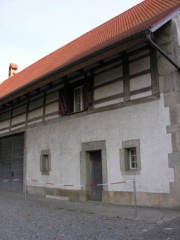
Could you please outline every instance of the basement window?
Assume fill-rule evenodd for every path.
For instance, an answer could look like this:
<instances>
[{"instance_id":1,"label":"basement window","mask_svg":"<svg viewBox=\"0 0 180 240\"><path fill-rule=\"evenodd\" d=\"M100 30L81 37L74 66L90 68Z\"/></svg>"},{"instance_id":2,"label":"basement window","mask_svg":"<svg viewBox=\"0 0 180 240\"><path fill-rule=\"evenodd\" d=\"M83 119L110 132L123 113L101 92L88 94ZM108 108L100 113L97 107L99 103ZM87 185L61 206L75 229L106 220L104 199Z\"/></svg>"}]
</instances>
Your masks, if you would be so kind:
<instances>
[{"instance_id":1,"label":"basement window","mask_svg":"<svg viewBox=\"0 0 180 240\"><path fill-rule=\"evenodd\" d=\"M49 175L51 170L51 161L50 150L43 150L41 151L40 164L40 170L42 175Z\"/></svg>"},{"instance_id":2,"label":"basement window","mask_svg":"<svg viewBox=\"0 0 180 240\"><path fill-rule=\"evenodd\" d=\"M123 175L135 175L140 174L141 168L140 148L140 140L136 139L138 140L131 140L122 142L122 149L120 149L120 169Z\"/></svg>"}]
</instances>

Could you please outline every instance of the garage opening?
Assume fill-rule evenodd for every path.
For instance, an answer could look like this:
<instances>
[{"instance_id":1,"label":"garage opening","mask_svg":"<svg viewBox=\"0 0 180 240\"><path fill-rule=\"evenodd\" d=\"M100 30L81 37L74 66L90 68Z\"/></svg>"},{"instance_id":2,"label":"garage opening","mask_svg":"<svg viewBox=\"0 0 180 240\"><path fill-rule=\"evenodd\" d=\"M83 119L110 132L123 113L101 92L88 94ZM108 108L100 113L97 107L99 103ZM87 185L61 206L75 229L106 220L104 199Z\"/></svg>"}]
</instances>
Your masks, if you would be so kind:
<instances>
[{"instance_id":1,"label":"garage opening","mask_svg":"<svg viewBox=\"0 0 180 240\"><path fill-rule=\"evenodd\" d=\"M23 168L24 148L24 133L20 133L22 134L18 134L1 138L0 139L0 189L2 190L17 191L22 191L23 189Z\"/></svg>"}]
</instances>

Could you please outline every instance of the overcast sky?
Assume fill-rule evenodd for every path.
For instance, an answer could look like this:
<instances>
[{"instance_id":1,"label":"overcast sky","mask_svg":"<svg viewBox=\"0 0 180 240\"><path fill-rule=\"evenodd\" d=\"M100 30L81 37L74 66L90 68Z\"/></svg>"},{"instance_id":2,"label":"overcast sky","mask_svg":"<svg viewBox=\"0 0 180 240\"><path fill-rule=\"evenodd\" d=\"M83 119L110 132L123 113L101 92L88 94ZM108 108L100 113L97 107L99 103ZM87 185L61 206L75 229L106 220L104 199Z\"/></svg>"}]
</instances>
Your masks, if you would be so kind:
<instances>
[{"instance_id":1,"label":"overcast sky","mask_svg":"<svg viewBox=\"0 0 180 240\"><path fill-rule=\"evenodd\" d=\"M0 83L8 77L8 70L10 62L17 63L20 71L46 55L59 48L83 34L92 29L139 3L143 0L0 0Z\"/></svg>"}]
</instances>

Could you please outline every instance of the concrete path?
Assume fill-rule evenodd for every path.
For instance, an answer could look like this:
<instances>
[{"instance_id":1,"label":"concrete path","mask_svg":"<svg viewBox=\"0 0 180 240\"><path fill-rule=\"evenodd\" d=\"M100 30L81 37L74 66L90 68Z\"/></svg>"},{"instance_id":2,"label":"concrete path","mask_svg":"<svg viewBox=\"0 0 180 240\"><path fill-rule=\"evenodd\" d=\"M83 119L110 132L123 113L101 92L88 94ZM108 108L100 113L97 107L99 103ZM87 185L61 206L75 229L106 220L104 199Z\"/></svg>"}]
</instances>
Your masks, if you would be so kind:
<instances>
[{"instance_id":1,"label":"concrete path","mask_svg":"<svg viewBox=\"0 0 180 240\"><path fill-rule=\"evenodd\" d=\"M112 204L107 204L100 202L93 201L83 202L64 201L55 199L50 199L33 195L27 195L25 198L25 195L21 193L9 192L7 192L1 191L1 196L5 196L11 198L18 199L22 201L25 201L35 203L42 205L45 205L54 206L61 209L84 212L93 214L94 213L98 215L106 216L107 217L122 218L133 219L149 221L160 223L162 222L169 221L175 218L180 217L180 209L171 209L157 208L137 207L136 212L134 206L128 207L130 206L123 206Z\"/></svg>"},{"instance_id":2,"label":"concrete path","mask_svg":"<svg viewBox=\"0 0 180 240\"><path fill-rule=\"evenodd\" d=\"M65 201L49 199L46 198L29 195L27 197L27 201L36 201L39 203L44 204L48 204L56 206L60 208L90 213L96 213L96 214L108 217L123 218L132 219L136 218L136 219L148 221L159 222L159 223L171 220L180 216L180 209L173 209L155 208L141 207L137 207L136 212L134 206L131 207L127 206L123 206L111 204L107 204L100 202L91 201L85 202L79 202ZM136 215L137 212L137 217Z\"/></svg>"}]
</instances>

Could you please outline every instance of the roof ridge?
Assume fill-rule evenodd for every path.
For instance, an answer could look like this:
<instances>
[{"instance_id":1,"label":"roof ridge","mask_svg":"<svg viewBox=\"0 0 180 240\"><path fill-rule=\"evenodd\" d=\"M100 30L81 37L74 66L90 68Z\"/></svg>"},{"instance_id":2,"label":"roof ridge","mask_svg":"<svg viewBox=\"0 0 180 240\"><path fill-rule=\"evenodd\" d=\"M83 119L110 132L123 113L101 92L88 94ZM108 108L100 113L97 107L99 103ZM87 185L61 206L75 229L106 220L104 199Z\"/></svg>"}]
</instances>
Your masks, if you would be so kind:
<instances>
[{"instance_id":1,"label":"roof ridge","mask_svg":"<svg viewBox=\"0 0 180 240\"><path fill-rule=\"evenodd\" d=\"M0 85L0 99L18 90L26 85L28 85L49 74L54 71L67 67L76 62L86 57L96 53L109 46L135 35L136 34L144 31L149 28L158 24L179 8L180 5L179 0L145 0L140 3L136 5L125 11L94 28L90 30L82 35L59 48L48 54L42 58L31 64L26 68L22 70L14 76L3 81Z\"/></svg>"}]
</instances>

